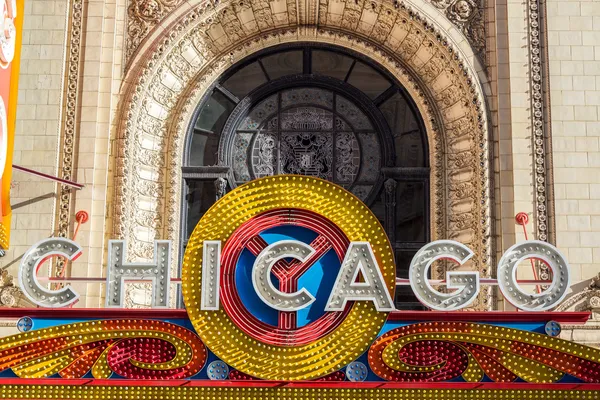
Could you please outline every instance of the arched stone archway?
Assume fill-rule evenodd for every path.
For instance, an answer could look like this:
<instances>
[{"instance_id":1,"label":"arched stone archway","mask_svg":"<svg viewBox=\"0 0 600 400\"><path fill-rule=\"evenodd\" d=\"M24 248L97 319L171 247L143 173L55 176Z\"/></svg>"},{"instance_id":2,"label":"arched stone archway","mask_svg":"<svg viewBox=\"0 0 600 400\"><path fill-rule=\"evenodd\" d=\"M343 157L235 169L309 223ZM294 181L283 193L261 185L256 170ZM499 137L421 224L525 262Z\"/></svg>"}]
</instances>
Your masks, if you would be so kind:
<instances>
[{"instance_id":1,"label":"arched stone archway","mask_svg":"<svg viewBox=\"0 0 600 400\"><path fill-rule=\"evenodd\" d=\"M481 70L465 39L450 23L446 25L434 16L440 13L425 2L420 3L418 9L412 4L357 0L327 0L300 2L285 0L237 0L223 3L216 7L186 3L173 12L147 39L135 57L125 80L115 143L114 161L115 169L112 236L129 240L130 252L139 259L152 257L152 240L160 238L178 240L181 202L181 167L184 137L195 107L211 83L230 66L252 53L277 44L300 41L329 43L361 52L390 71L405 87L417 105L427 128L431 160L431 230L433 239L450 238L469 245L476 255L472 261L484 276L489 275L491 250L489 185L488 130L483 90L479 75Z\"/></svg>"}]
</instances>

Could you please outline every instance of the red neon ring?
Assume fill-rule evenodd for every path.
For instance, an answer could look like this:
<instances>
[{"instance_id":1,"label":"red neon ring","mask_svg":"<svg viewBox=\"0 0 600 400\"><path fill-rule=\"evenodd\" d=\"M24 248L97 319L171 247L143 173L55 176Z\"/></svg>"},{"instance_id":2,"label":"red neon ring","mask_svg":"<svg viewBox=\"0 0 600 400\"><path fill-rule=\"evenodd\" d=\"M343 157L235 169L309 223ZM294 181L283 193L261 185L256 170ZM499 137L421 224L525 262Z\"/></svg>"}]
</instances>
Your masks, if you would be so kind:
<instances>
[{"instance_id":1,"label":"red neon ring","mask_svg":"<svg viewBox=\"0 0 600 400\"><path fill-rule=\"evenodd\" d=\"M295 346L307 344L326 336L343 322L351 308L352 304L348 304L342 312L328 312L316 320L302 327L294 329L286 329L272 326L261 321L252 314L244 307L236 289L235 272L237 262L242 252L253 238L263 231L276 226L291 225L308 228L323 236L328 240L339 259L341 264L350 242L343 232L333 223L320 215L309 211L297 209L272 210L256 216L245 223L236 230L226 242L222 252L221 281L221 292L220 297L225 311L234 323L246 334L264 343L279 346Z\"/></svg>"}]
</instances>

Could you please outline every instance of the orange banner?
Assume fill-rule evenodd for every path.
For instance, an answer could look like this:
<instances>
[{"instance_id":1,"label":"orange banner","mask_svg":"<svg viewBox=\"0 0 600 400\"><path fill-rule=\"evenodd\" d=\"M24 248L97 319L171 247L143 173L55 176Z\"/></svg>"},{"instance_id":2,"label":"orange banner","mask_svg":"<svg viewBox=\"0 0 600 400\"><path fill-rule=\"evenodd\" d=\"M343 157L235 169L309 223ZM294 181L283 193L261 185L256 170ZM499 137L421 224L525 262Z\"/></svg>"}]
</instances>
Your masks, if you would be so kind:
<instances>
[{"instance_id":1,"label":"orange banner","mask_svg":"<svg viewBox=\"0 0 600 400\"><path fill-rule=\"evenodd\" d=\"M0 248L7 249L9 245L11 218L10 195L10 187L12 171L12 161L18 91L18 79L21 43L21 38L24 4L24 0L0 0L0 9L2 16L0 23L0 174L1 178L0 183Z\"/></svg>"}]
</instances>

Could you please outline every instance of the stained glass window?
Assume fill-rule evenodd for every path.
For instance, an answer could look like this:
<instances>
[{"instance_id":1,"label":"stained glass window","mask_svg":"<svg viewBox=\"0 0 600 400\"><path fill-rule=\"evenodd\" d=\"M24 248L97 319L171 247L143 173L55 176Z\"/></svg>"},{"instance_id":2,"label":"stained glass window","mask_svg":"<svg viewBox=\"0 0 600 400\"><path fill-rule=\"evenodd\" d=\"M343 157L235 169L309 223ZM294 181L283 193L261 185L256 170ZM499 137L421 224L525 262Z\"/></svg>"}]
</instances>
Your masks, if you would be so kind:
<instances>
[{"instance_id":1,"label":"stained glass window","mask_svg":"<svg viewBox=\"0 0 600 400\"><path fill-rule=\"evenodd\" d=\"M283 90L258 103L237 126L230 159L236 184L241 184L253 179L276 174L296 174L313 176L335 182L355 192L358 197L365 199L372 189L378 178L381 165L381 153L379 141L367 116L351 101L340 95L325 89L305 87ZM366 149L363 154L361 148Z\"/></svg>"}]
</instances>

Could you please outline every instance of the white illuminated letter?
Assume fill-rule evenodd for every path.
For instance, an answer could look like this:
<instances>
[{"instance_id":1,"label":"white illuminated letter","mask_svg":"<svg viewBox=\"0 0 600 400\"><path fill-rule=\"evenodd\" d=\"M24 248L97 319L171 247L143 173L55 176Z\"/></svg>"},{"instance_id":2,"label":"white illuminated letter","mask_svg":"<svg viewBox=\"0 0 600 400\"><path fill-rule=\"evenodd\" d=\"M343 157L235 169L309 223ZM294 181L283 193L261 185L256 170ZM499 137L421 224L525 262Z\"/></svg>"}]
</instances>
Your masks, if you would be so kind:
<instances>
[{"instance_id":1,"label":"white illuminated letter","mask_svg":"<svg viewBox=\"0 0 600 400\"><path fill-rule=\"evenodd\" d=\"M303 262L313 255L315 251L312 247L302 242L294 240L283 240L270 245L263 249L257 257L254 263L252 271L252 280L255 291L264 303L273 308L280 311L296 311L305 308L315 301L315 298L304 288L292 293L285 293L275 288L270 278L272 267L280 260L287 258L293 258Z\"/></svg>"},{"instance_id":2,"label":"white illuminated letter","mask_svg":"<svg viewBox=\"0 0 600 400\"><path fill-rule=\"evenodd\" d=\"M201 310L219 310L219 289L220 263L221 241L204 241L203 246L202 269L202 281L201 304Z\"/></svg>"},{"instance_id":3,"label":"white illuminated letter","mask_svg":"<svg viewBox=\"0 0 600 400\"><path fill-rule=\"evenodd\" d=\"M466 245L450 240L440 240L428 244L421 248L412 259L409 270L409 279L414 292L421 303L432 309L445 311L458 310L471 304L475 299L479 291L479 273L474 271L452 271L446 273L447 288L457 290L451 293L440 293L429 284L428 273L431 266L436 260L445 259L451 260L461 265L468 261L475 254Z\"/></svg>"},{"instance_id":4,"label":"white illuminated letter","mask_svg":"<svg viewBox=\"0 0 600 400\"><path fill-rule=\"evenodd\" d=\"M369 242L351 242L337 277L327 304L325 311L342 311L345 307L347 302L352 300L357 301L372 301L375 305L377 311L394 311L393 301L388 291L380 269ZM365 282L356 282L360 272Z\"/></svg>"},{"instance_id":5,"label":"white illuminated letter","mask_svg":"<svg viewBox=\"0 0 600 400\"><path fill-rule=\"evenodd\" d=\"M27 298L37 305L43 307L52 308L65 307L77 301L80 295L69 285L59 290L50 290L40 285L38 280L36 274L41 264L45 261L55 256L61 256L66 258L71 261L76 260L81 254L81 247L76 243L68 239L59 237L46 239L39 242L32 246L25 254L21 260L18 277L21 288Z\"/></svg>"},{"instance_id":6,"label":"white illuminated letter","mask_svg":"<svg viewBox=\"0 0 600 400\"><path fill-rule=\"evenodd\" d=\"M125 241L119 240L110 240L108 247L108 254L106 288L106 307L123 307L124 297L124 284L126 280L137 281L152 281L152 298L151 303L152 307L163 308L168 306L170 283L170 269L171 247L170 241L154 241L154 254L153 261L149 263L129 263L125 261L127 258Z\"/></svg>"},{"instance_id":7,"label":"white illuminated letter","mask_svg":"<svg viewBox=\"0 0 600 400\"><path fill-rule=\"evenodd\" d=\"M566 296L570 286L570 279L568 263L562 254L553 246L545 242L533 240L514 245L504 253L498 264L498 283L501 291L507 300L515 306L525 311L545 311L557 306ZM540 260L552 269L553 279L548 289L541 293L527 293L522 291L517 281L517 266L523 261L531 258Z\"/></svg>"}]
</instances>

